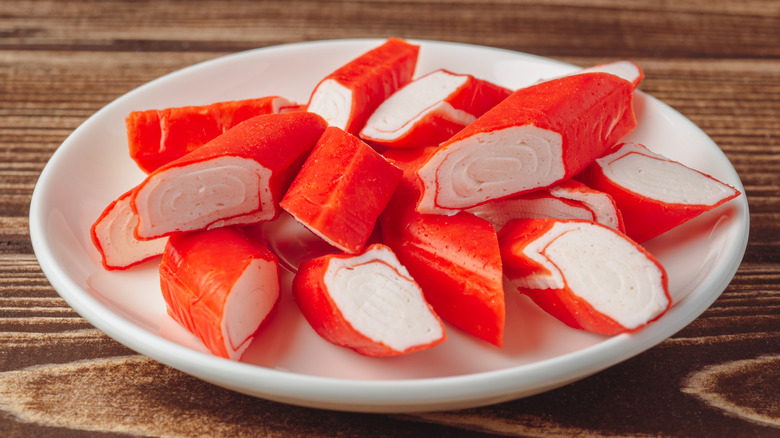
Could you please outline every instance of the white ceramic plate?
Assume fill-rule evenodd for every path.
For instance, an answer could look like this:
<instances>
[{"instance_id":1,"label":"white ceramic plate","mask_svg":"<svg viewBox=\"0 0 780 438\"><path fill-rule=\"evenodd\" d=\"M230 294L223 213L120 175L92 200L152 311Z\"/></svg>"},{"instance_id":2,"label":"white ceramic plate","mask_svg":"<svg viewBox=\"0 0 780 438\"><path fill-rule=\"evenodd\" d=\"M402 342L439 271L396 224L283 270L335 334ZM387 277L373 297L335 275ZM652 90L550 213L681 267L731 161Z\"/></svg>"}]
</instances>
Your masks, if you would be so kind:
<instances>
[{"instance_id":1,"label":"white ceramic plate","mask_svg":"<svg viewBox=\"0 0 780 438\"><path fill-rule=\"evenodd\" d=\"M248 51L201 63L159 78L117 99L85 121L56 151L42 173L33 195L29 220L32 242L41 267L55 289L78 313L114 339L147 356L202 379L249 395L300 405L341 410L376 412L405 412L473 407L529 396L581 379L640 353L683 328L710 306L731 281L744 254L748 232L748 206L744 195L647 244L667 268L675 305L664 317L636 334L606 337L570 329L515 294L508 294L505 346L501 350L449 328L447 342L431 350L407 356L382 359L364 357L321 340L306 323L286 293L276 313L251 346L242 363L210 356L201 343L167 316L157 281L156 260L123 272L104 272L88 235L89 227L108 203L144 178L127 155L124 118L130 111L274 95L305 103L316 82L339 66L379 44L383 40L342 40L293 44ZM745 192L733 167L712 140L682 115L650 96L638 92L635 106L640 126L626 139L639 142L658 152L711 175ZM441 68L474 75L513 89L573 71L576 67L551 60L504 50L450 43L417 41L421 46L417 75Z\"/></svg>"}]
</instances>

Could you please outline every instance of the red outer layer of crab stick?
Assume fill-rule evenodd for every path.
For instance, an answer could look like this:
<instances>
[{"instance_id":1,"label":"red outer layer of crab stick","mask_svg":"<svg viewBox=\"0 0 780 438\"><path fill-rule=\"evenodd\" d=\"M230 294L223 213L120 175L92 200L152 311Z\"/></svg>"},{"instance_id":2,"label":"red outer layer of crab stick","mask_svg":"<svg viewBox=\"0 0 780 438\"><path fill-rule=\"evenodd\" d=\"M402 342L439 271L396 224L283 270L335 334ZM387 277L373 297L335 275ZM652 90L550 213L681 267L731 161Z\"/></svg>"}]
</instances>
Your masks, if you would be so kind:
<instances>
[{"instance_id":1,"label":"red outer layer of crab stick","mask_svg":"<svg viewBox=\"0 0 780 438\"><path fill-rule=\"evenodd\" d=\"M390 160L404 169L405 176L386 210L380 218L380 226L384 243L390 246L424 291L426 298L441 318L476 338L500 347L503 342L505 322L505 305L500 254L496 234L490 222L465 212L451 216L420 214L414 208L419 191L414 182L415 156L424 158L425 150L394 149L384 153Z\"/></svg>"},{"instance_id":2,"label":"red outer layer of crab stick","mask_svg":"<svg viewBox=\"0 0 780 438\"><path fill-rule=\"evenodd\" d=\"M381 104L371 115L360 133L360 137L367 141L391 147L415 147L437 145L446 140L511 94L511 90L496 85L469 75L457 74L444 70L437 70L415 80L400 89Z\"/></svg>"},{"instance_id":3,"label":"red outer layer of crab stick","mask_svg":"<svg viewBox=\"0 0 780 438\"><path fill-rule=\"evenodd\" d=\"M159 167L182 156L203 145L237 124L254 116L281 112L295 104L277 95L253 99L219 102L207 105L168 108L160 110L155 109L131 112L126 119L126 126L130 156L143 171L150 173Z\"/></svg>"},{"instance_id":4,"label":"red outer layer of crab stick","mask_svg":"<svg viewBox=\"0 0 780 438\"><path fill-rule=\"evenodd\" d=\"M229 227L212 230L189 233L177 233L169 238L159 268L161 289L169 314L178 322L201 339L209 350L217 356L238 360L249 345L259 327L276 305L280 292L280 284L277 259L272 253L237 229Z\"/></svg>"},{"instance_id":5,"label":"red outer layer of crab stick","mask_svg":"<svg viewBox=\"0 0 780 438\"><path fill-rule=\"evenodd\" d=\"M334 126L328 126L281 201L280 206L313 232L334 246L348 253L356 253L362 250L374 229L377 219L388 203L401 177L402 171L388 162L385 158L358 138Z\"/></svg>"},{"instance_id":6,"label":"red outer layer of crab stick","mask_svg":"<svg viewBox=\"0 0 780 438\"><path fill-rule=\"evenodd\" d=\"M451 214L460 209L470 208L487 201L547 187L570 178L603 154L636 126L632 105L633 87L628 81L608 73L589 73L563 77L518 90L440 146L419 170L418 174L425 187L417 208L420 212Z\"/></svg>"},{"instance_id":7,"label":"red outer layer of crab stick","mask_svg":"<svg viewBox=\"0 0 780 438\"><path fill-rule=\"evenodd\" d=\"M344 65L323 79L315 88L308 103L308 111L317 113L327 120L329 124L339 127L352 134L357 135L372 112L386 99L397 90L411 81L416 67L419 50L419 46L411 44L401 39L392 38L387 40L381 45L363 54Z\"/></svg>"},{"instance_id":8,"label":"red outer layer of crab stick","mask_svg":"<svg viewBox=\"0 0 780 438\"><path fill-rule=\"evenodd\" d=\"M326 128L325 120L315 114L304 112L257 116L239 124L200 148L154 171L134 190L131 206L139 218L135 233L139 239L150 239L181 231L193 231L222 226L254 223L275 218L279 212L278 203L302 164Z\"/></svg>"},{"instance_id":9,"label":"red outer layer of crab stick","mask_svg":"<svg viewBox=\"0 0 780 438\"><path fill-rule=\"evenodd\" d=\"M166 243L166 238L162 238L150 240L139 240L133 235L138 220L137 216L133 211L130 204L131 191L125 193L109 204L90 228L91 239L101 256L101 263L106 270L116 270L127 269L162 254Z\"/></svg>"},{"instance_id":10,"label":"red outer layer of crab stick","mask_svg":"<svg viewBox=\"0 0 780 438\"><path fill-rule=\"evenodd\" d=\"M637 242L642 243L690 220L740 195L739 191L705 174L651 151L642 145L634 143L624 143L616 147L603 157L598 159L585 170L578 178L590 186L610 194L615 200L622 213L627 235Z\"/></svg>"},{"instance_id":11,"label":"red outer layer of crab stick","mask_svg":"<svg viewBox=\"0 0 780 438\"><path fill-rule=\"evenodd\" d=\"M352 349L360 354L370 356L394 356L429 349L443 342L447 338L441 321L426 301L420 288L388 247L375 243L358 255L341 254L324 256L304 262L294 278L292 288L296 303L311 326L322 338L334 344Z\"/></svg>"},{"instance_id":12,"label":"red outer layer of crab stick","mask_svg":"<svg viewBox=\"0 0 780 438\"><path fill-rule=\"evenodd\" d=\"M636 331L662 315L671 305L666 272L661 264L646 250L623 234L603 225L590 221L543 218L510 221L499 233L499 240L506 278L521 292L526 294L545 311L571 327L608 335Z\"/></svg>"},{"instance_id":13,"label":"red outer layer of crab stick","mask_svg":"<svg viewBox=\"0 0 780 438\"><path fill-rule=\"evenodd\" d=\"M548 217L563 219L577 219L590 220L601 223L622 232L625 231L621 214L613 198L606 193L595 190L576 180L566 180L551 187L507 198L493 200L469 209L467 211L491 222L497 231L511 220Z\"/></svg>"}]
</instances>

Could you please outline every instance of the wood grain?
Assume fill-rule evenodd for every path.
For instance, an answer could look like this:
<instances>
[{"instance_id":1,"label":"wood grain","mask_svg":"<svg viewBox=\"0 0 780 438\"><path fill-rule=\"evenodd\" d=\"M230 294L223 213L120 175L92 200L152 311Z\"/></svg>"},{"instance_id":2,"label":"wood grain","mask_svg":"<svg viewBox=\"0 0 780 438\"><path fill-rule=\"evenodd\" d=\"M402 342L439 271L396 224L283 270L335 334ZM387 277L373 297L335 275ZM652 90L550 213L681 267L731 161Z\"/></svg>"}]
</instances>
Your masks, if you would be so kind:
<instances>
[{"instance_id":1,"label":"wood grain","mask_svg":"<svg viewBox=\"0 0 780 438\"><path fill-rule=\"evenodd\" d=\"M291 436L565 436L772 437L780 435L780 177L780 2L705 0L644 2L608 0L564 1L282 1L5 1L0 6L0 435L7 436ZM646 70L643 90L674 107L708 133L733 163L745 187L750 210L751 230L745 259L725 292L700 318L657 347L582 381L533 397L483 408L399 416L340 413L290 406L244 396L210 385L138 355L93 328L58 296L40 270L30 244L28 228L29 201L38 175L61 142L91 114L129 90L171 71L224 54L281 43L337 38L390 36L451 41L500 47L551 57L583 66L618 58L631 58Z\"/></svg>"}]
</instances>

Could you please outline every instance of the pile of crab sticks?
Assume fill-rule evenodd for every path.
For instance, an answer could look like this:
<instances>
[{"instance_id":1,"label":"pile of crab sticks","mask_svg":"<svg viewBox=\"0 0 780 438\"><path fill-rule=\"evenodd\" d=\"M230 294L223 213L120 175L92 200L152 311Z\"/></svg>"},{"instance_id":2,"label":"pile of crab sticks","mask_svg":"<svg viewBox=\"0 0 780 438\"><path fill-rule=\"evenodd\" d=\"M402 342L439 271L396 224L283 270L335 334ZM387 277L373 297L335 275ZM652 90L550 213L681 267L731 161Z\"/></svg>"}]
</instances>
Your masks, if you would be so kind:
<instances>
[{"instance_id":1,"label":"pile of crab sticks","mask_svg":"<svg viewBox=\"0 0 780 438\"><path fill-rule=\"evenodd\" d=\"M740 195L739 191L707 175L658 154L641 145L620 141L638 125L632 107L634 91L645 75L633 61L615 61L513 90L467 75L439 69L414 77L420 46L393 37L335 70L317 84L305 105L276 96L195 106L131 112L126 120L130 156L147 175L138 185L108 205L93 225L90 233L106 270L128 269L159 255L160 286L170 316L200 338L213 354L238 361L265 319L274 310L282 292L280 258L256 232L258 226L284 215L312 232L333 251L312 256L294 267L291 294L308 323L325 340L369 356L390 356L430 349L446 340L445 323L500 348L505 334L505 283L569 326L607 335L637 331L660 317L672 306L665 268L641 244Z\"/></svg>"}]
</instances>

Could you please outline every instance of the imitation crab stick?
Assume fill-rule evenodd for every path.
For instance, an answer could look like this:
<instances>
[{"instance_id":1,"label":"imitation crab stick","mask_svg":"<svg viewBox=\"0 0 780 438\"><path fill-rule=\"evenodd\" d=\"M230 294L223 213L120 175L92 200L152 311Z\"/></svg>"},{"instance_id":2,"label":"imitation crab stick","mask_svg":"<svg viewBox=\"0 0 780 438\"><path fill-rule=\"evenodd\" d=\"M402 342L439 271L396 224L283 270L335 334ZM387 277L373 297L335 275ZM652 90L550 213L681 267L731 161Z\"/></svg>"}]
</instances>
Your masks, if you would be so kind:
<instances>
[{"instance_id":1,"label":"imitation crab stick","mask_svg":"<svg viewBox=\"0 0 780 438\"><path fill-rule=\"evenodd\" d=\"M323 79L315 88L308 103L308 111L321 115L329 124L339 127L352 134L357 135L372 112L394 92L411 81L415 70L420 46L395 38L390 38L381 45L363 54L344 65Z\"/></svg>"},{"instance_id":2,"label":"imitation crab stick","mask_svg":"<svg viewBox=\"0 0 780 438\"><path fill-rule=\"evenodd\" d=\"M296 105L286 99L278 96L270 96L260 98L235 101L216 102L210 105L178 107L155 110L132 111L126 118L126 126L130 156L143 171L149 173L161 166L182 156L203 145L237 124L254 116L282 112L286 108Z\"/></svg>"},{"instance_id":3,"label":"imitation crab stick","mask_svg":"<svg viewBox=\"0 0 780 438\"><path fill-rule=\"evenodd\" d=\"M414 209L419 192L414 180L416 161L425 156L426 150L394 149L384 153L390 160L404 169L404 177L386 210L380 219L383 242L390 247L422 288L426 298L440 317L469 334L477 338L500 347L503 342L505 322L505 305L500 254L496 234L490 222L466 212L461 212L453 216L420 214Z\"/></svg>"},{"instance_id":4,"label":"imitation crab stick","mask_svg":"<svg viewBox=\"0 0 780 438\"><path fill-rule=\"evenodd\" d=\"M420 212L452 214L458 210L472 207L487 201L547 187L570 178L603 154L637 125L632 106L633 87L631 83L614 75L605 73L585 73L550 80L516 91L439 147L439 148L417 172L425 187L417 208Z\"/></svg>"},{"instance_id":5,"label":"imitation crab stick","mask_svg":"<svg viewBox=\"0 0 780 438\"><path fill-rule=\"evenodd\" d=\"M181 231L191 231L230 225L247 224L275 218L279 212L278 203L302 164L326 128L325 120L315 114L304 112L292 112L285 114L260 115L241 123L200 148L154 171L134 190L131 206L139 218L135 233L139 239L150 239Z\"/></svg>"},{"instance_id":6,"label":"imitation crab stick","mask_svg":"<svg viewBox=\"0 0 780 438\"><path fill-rule=\"evenodd\" d=\"M334 344L352 349L360 354L370 356L392 356L426 350L439 344L447 338L441 321L425 300L420 288L388 247L375 243L358 255L340 254L323 256L303 263L294 278L292 288L296 303L311 326L322 338Z\"/></svg>"},{"instance_id":7,"label":"imitation crab stick","mask_svg":"<svg viewBox=\"0 0 780 438\"><path fill-rule=\"evenodd\" d=\"M579 70L573 73L574 74L600 72L613 74L630 82L635 89L639 84L644 78L644 73L640 66L634 62L626 60L620 60L596 65Z\"/></svg>"},{"instance_id":8,"label":"imitation crab stick","mask_svg":"<svg viewBox=\"0 0 780 438\"><path fill-rule=\"evenodd\" d=\"M624 231L622 215L611 196L603 192L595 190L576 180L566 180L551 187L507 198L493 200L466 210L471 213L490 221L494 226L498 230L510 220L515 219L550 217L564 219L583 219L598 222L620 231Z\"/></svg>"},{"instance_id":9,"label":"imitation crab stick","mask_svg":"<svg viewBox=\"0 0 780 438\"><path fill-rule=\"evenodd\" d=\"M413 81L400 89L383 102L371 115L360 133L361 138L373 143L394 147L414 147L436 145L446 140L509 95L512 91L487 81L478 79L470 75L455 74L445 70L437 70Z\"/></svg>"},{"instance_id":10,"label":"imitation crab stick","mask_svg":"<svg viewBox=\"0 0 780 438\"><path fill-rule=\"evenodd\" d=\"M217 356L238 360L249 345L256 331L273 309L280 295L280 284L277 259L273 254L235 228L227 227L207 231L175 234L169 238L159 268L161 289L170 316L202 340L208 349Z\"/></svg>"},{"instance_id":11,"label":"imitation crab stick","mask_svg":"<svg viewBox=\"0 0 780 438\"><path fill-rule=\"evenodd\" d=\"M108 270L126 269L162 254L166 243L166 238L147 240L140 240L135 237L134 230L138 221L137 215L133 212L130 203L131 190L110 203L103 211L99 217L93 224L90 230L90 235L93 243L100 253L102 266Z\"/></svg>"},{"instance_id":12,"label":"imitation crab stick","mask_svg":"<svg viewBox=\"0 0 780 438\"><path fill-rule=\"evenodd\" d=\"M662 315L671 305L666 272L661 264L648 252L625 235L609 227L590 221L543 218L511 221L498 233L505 276L519 291L526 294L543 309L569 326L607 335L636 331Z\"/></svg>"},{"instance_id":13,"label":"imitation crab stick","mask_svg":"<svg viewBox=\"0 0 780 438\"><path fill-rule=\"evenodd\" d=\"M590 186L610 194L615 200L622 213L625 225L626 234L634 240L641 243L665 232L740 195L739 191L705 174L651 151L645 146L634 143L622 143L590 165L578 178Z\"/></svg>"},{"instance_id":14,"label":"imitation crab stick","mask_svg":"<svg viewBox=\"0 0 780 438\"><path fill-rule=\"evenodd\" d=\"M358 138L337 127L329 126L316 145L282 199L280 206L308 228L334 246L348 253L356 253L362 250L373 230L377 219L388 203L401 177L402 171L391 164L382 156Z\"/></svg>"}]
</instances>

